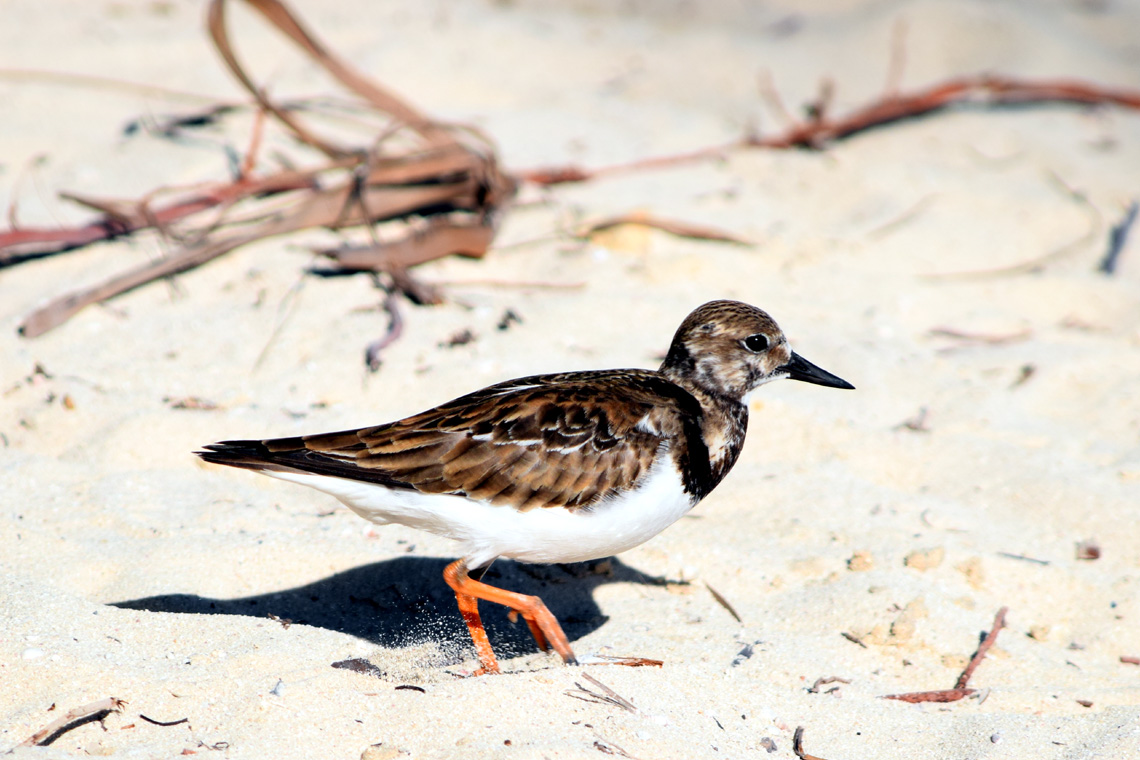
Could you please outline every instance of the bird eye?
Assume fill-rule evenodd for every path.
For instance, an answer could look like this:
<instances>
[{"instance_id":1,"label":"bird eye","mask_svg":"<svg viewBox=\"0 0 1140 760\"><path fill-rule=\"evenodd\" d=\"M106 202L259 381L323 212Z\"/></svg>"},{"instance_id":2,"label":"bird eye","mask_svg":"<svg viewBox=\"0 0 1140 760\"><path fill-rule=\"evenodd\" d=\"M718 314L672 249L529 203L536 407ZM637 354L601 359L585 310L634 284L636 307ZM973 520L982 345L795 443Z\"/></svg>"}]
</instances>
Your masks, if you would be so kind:
<instances>
[{"instance_id":1,"label":"bird eye","mask_svg":"<svg viewBox=\"0 0 1140 760\"><path fill-rule=\"evenodd\" d=\"M744 340L744 344L747 349L755 353L759 353L765 351L769 348L769 340L767 336L763 334L754 334L749 336Z\"/></svg>"}]
</instances>

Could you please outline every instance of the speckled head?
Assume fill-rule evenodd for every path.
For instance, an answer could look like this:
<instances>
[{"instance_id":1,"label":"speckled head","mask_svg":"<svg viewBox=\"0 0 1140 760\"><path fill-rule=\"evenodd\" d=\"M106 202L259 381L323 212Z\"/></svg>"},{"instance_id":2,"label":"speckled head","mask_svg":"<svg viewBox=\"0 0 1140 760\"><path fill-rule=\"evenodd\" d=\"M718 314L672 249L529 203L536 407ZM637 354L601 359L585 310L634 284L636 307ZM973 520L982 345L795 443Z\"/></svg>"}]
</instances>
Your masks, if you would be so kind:
<instances>
[{"instance_id":1,"label":"speckled head","mask_svg":"<svg viewBox=\"0 0 1140 760\"><path fill-rule=\"evenodd\" d=\"M707 393L740 401L755 388L776 379L789 378L831 387L851 389L852 385L808 362L792 351L781 329L767 313L746 303L728 300L707 302L689 314L677 330L660 371L681 386L691 385Z\"/></svg>"}]
</instances>

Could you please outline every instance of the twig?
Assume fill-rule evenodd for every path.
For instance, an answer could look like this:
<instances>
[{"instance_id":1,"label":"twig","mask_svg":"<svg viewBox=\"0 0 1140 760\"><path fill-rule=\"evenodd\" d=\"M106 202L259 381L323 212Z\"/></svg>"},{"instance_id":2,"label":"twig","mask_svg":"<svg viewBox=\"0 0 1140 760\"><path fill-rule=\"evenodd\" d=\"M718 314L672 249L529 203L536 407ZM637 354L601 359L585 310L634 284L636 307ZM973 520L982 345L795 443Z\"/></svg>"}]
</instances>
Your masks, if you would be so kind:
<instances>
[{"instance_id":1,"label":"twig","mask_svg":"<svg viewBox=\"0 0 1140 760\"><path fill-rule=\"evenodd\" d=\"M793 737L793 753L801 760L825 760L818 756L806 753L803 749L802 744L804 731L804 727L798 726L795 730Z\"/></svg>"},{"instance_id":2,"label":"twig","mask_svg":"<svg viewBox=\"0 0 1140 760\"><path fill-rule=\"evenodd\" d=\"M383 336L368 344L365 353L365 360L367 368L372 372L376 372L380 367L382 362L380 356L381 352L399 338L403 329L403 319L397 304L397 295L391 292L386 294L382 306L389 316L389 323Z\"/></svg>"},{"instance_id":3,"label":"twig","mask_svg":"<svg viewBox=\"0 0 1140 760\"><path fill-rule=\"evenodd\" d=\"M733 606L723 595L716 590L705 580L704 584L714 598L738 623L743 623L742 619Z\"/></svg>"},{"instance_id":4,"label":"twig","mask_svg":"<svg viewBox=\"0 0 1140 760\"><path fill-rule=\"evenodd\" d=\"M824 677L817 679L811 687L807 689L807 693L820 693L820 689L822 686L834 683L851 684L850 680L839 677Z\"/></svg>"},{"instance_id":5,"label":"twig","mask_svg":"<svg viewBox=\"0 0 1140 760\"><path fill-rule=\"evenodd\" d=\"M1006 552L997 552L997 555L1011 559L1028 562L1044 566L1051 565L1050 561L1031 557L1019 554Z\"/></svg>"},{"instance_id":6,"label":"twig","mask_svg":"<svg viewBox=\"0 0 1140 760\"><path fill-rule=\"evenodd\" d=\"M927 702L937 702L941 703L957 701L977 693L976 689L968 688L968 682L988 651L995 643L999 632L1004 626L1005 615L1008 611L1008 607L1002 607L995 616L992 628L981 642L976 652L958 679L954 688L944 690L887 695L882 698L912 703Z\"/></svg>"},{"instance_id":7,"label":"twig","mask_svg":"<svg viewBox=\"0 0 1140 760\"><path fill-rule=\"evenodd\" d=\"M154 725L165 727L169 727L178 725L188 723L189 718L184 718L173 721L158 721L140 713L139 717L145 721Z\"/></svg>"},{"instance_id":8,"label":"twig","mask_svg":"<svg viewBox=\"0 0 1140 760\"><path fill-rule=\"evenodd\" d=\"M883 696L882 698L910 703L922 703L926 702L943 703L955 702L970 696L975 693L976 689L962 689L956 688L923 692L913 692Z\"/></svg>"},{"instance_id":9,"label":"twig","mask_svg":"<svg viewBox=\"0 0 1140 760\"><path fill-rule=\"evenodd\" d=\"M1119 657L1119 661L1124 664L1140 665L1140 657L1134 656L1123 655Z\"/></svg>"},{"instance_id":10,"label":"twig","mask_svg":"<svg viewBox=\"0 0 1140 760\"><path fill-rule=\"evenodd\" d=\"M841 636L849 641L858 645L862 648L867 649L868 645L859 638L852 634L848 632L841 632Z\"/></svg>"},{"instance_id":11,"label":"twig","mask_svg":"<svg viewBox=\"0 0 1140 760\"><path fill-rule=\"evenodd\" d=\"M110 713L120 711L127 703L120 699L110 697L71 710L36 733L23 742L20 746L47 746L53 742L65 733L89 722L100 721Z\"/></svg>"},{"instance_id":12,"label":"twig","mask_svg":"<svg viewBox=\"0 0 1140 760\"><path fill-rule=\"evenodd\" d=\"M634 757L621 747L603 737L599 734L594 732L595 740L592 746L604 754L617 755L634 760Z\"/></svg>"},{"instance_id":13,"label":"twig","mask_svg":"<svg viewBox=\"0 0 1140 760\"><path fill-rule=\"evenodd\" d=\"M1098 268L1100 272L1110 275L1115 273L1118 259L1124 248L1127 238L1140 210L1140 205L1135 199L1129 206L1122 221L1110 229L1108 249Z\"/></svg>"},{"instance_id":14,"label":"twig","mask_svg":"<svg viewBox=\"0 0 1140 760\"><path fill-rule=\"evenodd\" d=\"M1005 625L1005 616L1008 611L1008 607L1001 607L995 616L991 630L980 644L977 651L957 681L956 688L964 689L975 671L988 651L995 644L999 632Z\"/></svg>"},{"instance_id":15,"label":"twig","mask_svg":"<svg viewBox=\"0 0 1140 760\"><path fill-rule=\"evenodd\" d=\"M767 137L747 135L730 142L682 153L655 157L592 169L575 166L550 167L518 172L523 179L543 185L577 182L635 171L676 166L721 158L731 151L747 148L787 149L794 148L819 148L871 129L930 114L960 104L981 104L993 108L1010 105L1061 103L1088 105L1113 105L1124 108L1140 109L1140 90L1103 87L1093 83L1076 80L1027 80L988 74L981 74L949 79L909 93L887 93L878 99L839 118L817 118L792 124L780 134ZM762 93L768 94L761 82Z\"/></svg>"},{"instance_id":16,"label":"twig","mask_svg":"<svg viewBox=\"0 0 1140 760\"><path fill-rule=\"evenodd\" d=\"M613 704L632 713L637 713L637 708L633 703L619 695L607 686L588 674L583 672L583 677L599 689L601 693L595 692L588 689L575 681L576 690L568 690L564 693L575 698L605 704Z\"/></svg>"},{"instance_id":17,"label":"twig","mask_svg":"<svg viewBox=\"0 0 1140 760\"><path fill-rule=\"evenodd\" d=\"M663 661L649 658L639 657L617 656L598 654L577 657L580 664L605 665L619 665L629 667L663 667Z\"/></svg>"},{"instance_id":18,"label":"twig","mask_svg":"<svg viewBox=\"0 0 1140 760\"><path fill-rule=\"evenodd\" d=\"M470 256L483 256L494 233L495 211L515 194L515 182L498 168L492 145L473 128L459 128L432 120L349 67L315 39L280 0L245 0L359 99L357 103L389 121L385 134L408 133L412 148L399 152L376 140L370 149L339 145L313 132L302 122L298 109L275 103L249 78L239 63L226 28L225 0L213 0L209 6L209 32L222 58L259 106L259 112L277 121L303 142L330 156L323 165L306 170L286 170L261 178L249 177L261 139L261 115L256 120L248 152L235 181L181 192L175 202L154 206L149 199L128 202L69 197L101 212L101 219L79 227L56 229L16 229L0 232L0 266L154 228L183 245L156 262L130 270L98 285L68 294L29 315L20 328L24 337L34 337L61 324L87 305L111 298L160 278L191 269L253 241L315 227L338 229L418 216L446 215L451 228L437 234L390 242L384 267L396 280L405 268L458 251ZM178 234L175 222L191 229L189 236ZM222 210L215 218L203 220L204 212Z\"/></svg>"}]
</instances>

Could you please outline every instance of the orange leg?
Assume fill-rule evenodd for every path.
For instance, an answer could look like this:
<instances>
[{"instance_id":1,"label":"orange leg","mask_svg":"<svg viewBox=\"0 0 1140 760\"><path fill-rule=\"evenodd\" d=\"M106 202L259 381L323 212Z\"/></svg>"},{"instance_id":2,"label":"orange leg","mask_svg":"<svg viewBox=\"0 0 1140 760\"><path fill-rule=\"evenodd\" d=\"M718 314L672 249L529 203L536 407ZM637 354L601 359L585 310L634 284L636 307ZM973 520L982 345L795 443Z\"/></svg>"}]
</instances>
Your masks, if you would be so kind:
<instances>
[{"instance_id":1,"label":"orange leg","mask_svg":"<svg viewBox=\"0 0 1140 760\"><path fill-rule=\"evenodd\" d=\"M552 646L567 664L578 664L565 635L555 617L538 597L520 594L493 587L470 578L464 560L457 560L446 567L443 578L455 592L461 613L467 624L482 666L481 671L487 673L499 673L497 663L477 610L477 600L482 599L506 606L522 615L541 650L547 650Z\"/></svg>"},{"instance_id":2,"label":"orange leg","mask_svg":"<svg viewBox=\"0 0 1140 760\"><path fill-rule=\"evenodd\" d=\"M482 623L478 610L478 601L476 597L463 594L457 591L457 600L460 611L468 627L482 667L474 674L478 675L489 674L496 674L500 672L497 661Z\"/></svg>"}]
</instances>

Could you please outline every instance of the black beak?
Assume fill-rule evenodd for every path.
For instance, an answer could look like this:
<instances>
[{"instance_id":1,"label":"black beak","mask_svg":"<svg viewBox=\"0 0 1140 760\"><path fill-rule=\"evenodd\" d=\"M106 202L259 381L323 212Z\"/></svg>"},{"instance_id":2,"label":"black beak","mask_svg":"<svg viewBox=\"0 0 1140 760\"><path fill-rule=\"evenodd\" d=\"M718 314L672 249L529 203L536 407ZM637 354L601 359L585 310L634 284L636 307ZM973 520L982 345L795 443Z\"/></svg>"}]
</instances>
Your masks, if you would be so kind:
<instances>
[{"instance_id":1,"label":"black beak","mask_svg":"<svg viewBox=\"0 0 1140 760\"><path fill-rule=\"evenodd\" d=\"M778 371L787 373L788 378L819 385L843 389L854 389L854 386L838 377L820 368L793 352L788 363L780 367Z\"/></svg>"}]
</instances>

